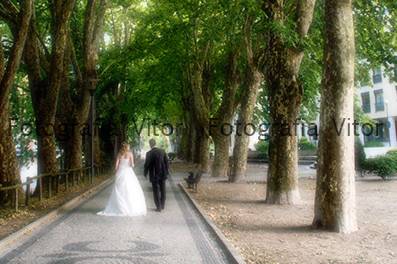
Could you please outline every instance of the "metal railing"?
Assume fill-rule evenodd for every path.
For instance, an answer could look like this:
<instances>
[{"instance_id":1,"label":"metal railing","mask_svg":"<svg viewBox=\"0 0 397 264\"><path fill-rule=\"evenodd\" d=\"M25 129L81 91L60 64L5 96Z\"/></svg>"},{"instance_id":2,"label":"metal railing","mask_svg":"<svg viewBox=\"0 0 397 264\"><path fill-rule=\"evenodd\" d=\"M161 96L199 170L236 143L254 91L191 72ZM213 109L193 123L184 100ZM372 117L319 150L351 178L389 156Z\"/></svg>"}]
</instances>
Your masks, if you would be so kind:
<instances>
[{"instance_id":1,"label":"metal railing","mask_svg":"<svg viewBox=\"0 0 397 264\"><path fill-rule=\"evenodd\" d=\"M24 186L26 186L25 193L25 206L29 206L30 201L31 197L31 186L34 182L34 180L37 180L37 186L35 191L38 197L39 201L42 201L44 197L43 196L44 191L43 182L46 181L47 194L47 198L50 198L58 193L62 184L65 191L68 191L69 188L83 183L87 183L92 184L94 176L103 175L105 172L105 168L103 167L94 166L94 170L92 170L92 167L85 167L76 169L72 169L65 171L61 171L57 173L49 173L43 174L33 177L27 177L26 182L17 184L10 186L4 186L3 188L0 183L0 192L14 192L11 201L12 207L17 211L19 207L19 194Z\"/></svg>"}]
</instances>

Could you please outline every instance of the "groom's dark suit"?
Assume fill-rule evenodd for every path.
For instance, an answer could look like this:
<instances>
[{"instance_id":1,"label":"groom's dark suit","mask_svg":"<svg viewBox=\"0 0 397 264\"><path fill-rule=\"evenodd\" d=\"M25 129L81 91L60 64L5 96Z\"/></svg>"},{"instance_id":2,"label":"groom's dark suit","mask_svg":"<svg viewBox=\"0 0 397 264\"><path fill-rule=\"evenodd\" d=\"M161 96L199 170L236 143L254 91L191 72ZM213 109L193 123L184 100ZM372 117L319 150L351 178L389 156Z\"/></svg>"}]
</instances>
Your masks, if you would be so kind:
<instances>
[{"instance_id":1,"label":"groom's dark suit","mask_svg":"<svg viewBox=\"0 0 397 264\"><path fill-rule=\"evenodd\" d=\"M168 159L166 154L164 150L154 147L148 152L147 151L144 167L144 174L146 178L149 172L149 178L151 183L153 187L154 201L156 206L158 210L164 209L166 196L165 182L169 173L169 168Z\"/></svg>"}]
</instances>

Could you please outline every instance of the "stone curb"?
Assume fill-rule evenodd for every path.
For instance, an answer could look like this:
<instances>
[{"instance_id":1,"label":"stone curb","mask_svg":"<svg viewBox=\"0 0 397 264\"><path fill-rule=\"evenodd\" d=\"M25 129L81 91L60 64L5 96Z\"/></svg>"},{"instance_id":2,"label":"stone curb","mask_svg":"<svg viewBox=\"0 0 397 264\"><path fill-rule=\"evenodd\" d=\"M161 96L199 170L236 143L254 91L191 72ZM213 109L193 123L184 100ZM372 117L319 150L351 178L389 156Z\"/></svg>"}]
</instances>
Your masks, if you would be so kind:
<instances>
[{"instance_id":1,"label":"stone curb","mask_svg":"<svg viewBox=\"0 0 397 264\"><path fill-rule=\"evenodd\" d=\"M63 216L72 211L101 191L112 183L114 179L112 177L103 181L103 182L81 194L57 208L45 215L24 227L6 237L0 241L0 257L4 255L21 244L33 234L33 232L38 231L38 229L45 227L43 226L54 222Z\"/></svg>"},{"instance_id":2,"label":"stone curb","mask_svg":"<svg viewBox=\"0 0 397 264\"><path fill-rule=\"evenodd\" d=\"M241 264L246 264L246 263L240 254L231 244L223 234L219 228L213 223L205 213L203 209L200 206L193 198L183 185L183 184L179 183L178 186L182 189L183 193L187 196L189 201L192 203L194 208L195 208L206 224L210 229L210 230L214 232L220 244L229 255L228 257L229 257L232 262L230 263Z\"/></svg>"}]
</instances>

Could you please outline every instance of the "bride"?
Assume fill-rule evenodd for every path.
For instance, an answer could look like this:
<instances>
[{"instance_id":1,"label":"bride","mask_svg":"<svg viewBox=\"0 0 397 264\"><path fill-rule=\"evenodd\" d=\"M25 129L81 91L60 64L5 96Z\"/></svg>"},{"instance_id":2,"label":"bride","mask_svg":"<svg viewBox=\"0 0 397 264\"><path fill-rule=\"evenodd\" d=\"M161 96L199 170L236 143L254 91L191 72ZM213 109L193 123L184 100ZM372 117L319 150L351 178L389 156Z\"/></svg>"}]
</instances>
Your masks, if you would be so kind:
<instances>
[{"instance_id":1,"label":"bride","mask_svg":"<svg viewBox=\"0 0 397 264\"><path fill-rule=\"evenodd\" d=\"M98 215L111 216L135 216L146 215L146 211L147 213L145 198L139 182L132 168L134 167L134 160L133 155L130 151L128 143L123 142L116 163L116 170L115 181L111 195L104 210L98 213Z\"/></svg>"}]
</instances>

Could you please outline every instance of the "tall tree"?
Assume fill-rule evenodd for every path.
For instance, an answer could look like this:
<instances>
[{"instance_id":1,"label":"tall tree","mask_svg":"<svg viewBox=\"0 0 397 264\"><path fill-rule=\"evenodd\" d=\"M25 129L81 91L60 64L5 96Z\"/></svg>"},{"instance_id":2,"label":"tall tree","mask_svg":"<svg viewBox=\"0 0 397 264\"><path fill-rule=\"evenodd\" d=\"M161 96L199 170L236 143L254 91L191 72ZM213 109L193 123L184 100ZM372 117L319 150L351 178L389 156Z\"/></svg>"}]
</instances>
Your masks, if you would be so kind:
<instances>
[{"instance_id":1,"label":"tall tree","mask_svg":"<svg viewBox=\"0 0 397 264\"><path fill-rule=\"evenodd\" d=\"M200 164L204 171L209 171L209 153L210 131L209 132L210 118L214 107L215 90L213 86L215 78L215 61L217 49L219 43L212 36L214 34L222 36L220 30L223 24L218 20L223 16L224 12L214 3L209 3L205 4L197 2L186 10L180 10L188 13L189 23L185 34L188 47L186 50L186 54L189 59L187 66L185 75L188 79L192 97L192 116L193 126L191 126L194 146L193 161ZM215 10L219 11L214 15ZM183 21L183 17L179 18Z\"/></svg>"},{"instance_id":2,"label":"tall tree","mask_svg":"<svg viewBox=\"0 0 397 264\"><path fill-rule=\"evenodd\" d=\"M254 17L250 15L246 19L244 27L244 38L246 50L246 54L247 62L241 98L241 105L238 118L235 137L235 143L233 151L233 157L231 167L231 173L229 177L229 181L234 182L240 182L245 181L245 177L247 161L249 138L248 134L243 129L245 125L251 123L256 102L257 97L261 82L263 78L260 69L264 53L253 45L252 26L253 28Z\"/></svg>"},{"instance_id":3,"label":"tall tree","mask_svg":"<svg viewBox=\"0 0 397 264\"><path fill-rule=\"evenodd\" d=\"M68 81L70 72L64 71L65 82L61 90L60 102L59 115L62 123L67 124L67 135L66 140L63 145L65 150L65 162L66 168L78 168L82 167L82 143L84 127L88 119L91 100L90 92L95 90L98 77L96 69L97 65L99 47L98 46L102 31L106 1L104 0L88 0L84 12L84 17L83 30L76 26L72 27L72 31L68 37L67 56L65 59L66 68L70 62L73 67L74 71L73 86ZM75 46L83 48L78 51ZM77 32L82 32L82 38ZM87 157L90 157L89 153L85 153Z\"/></svg>"},{"instance_id":4,"label":"tall tree","mask_svg":"<svg viewBox=\"0 0 397 264\"><path fill-rule=\"evenodd\" d=\"M11 28L14 38L14 42L9 57L5 59L2 45L0 42L0 184L5 185L13 184L19 181L19 168L16 155L15 147L12 135L11 124L9 110L9 97L17 70L20 64L29 28L33 7L33 0L25 0L20 3L19 14L16 19L15 27ZM0 8L8 9L9 2L0 2Z\"/></svg>"},{"instance_id":5,"label":"tall tree","mask_svg":"<svg viewBox=\"0 0 397 264\"><path fill-rule=\"evenodd\" d=\"M193 156L195 163L199 163L204 172L209 170L209 140L210 136L209 129L209 125L211 105L211 99L209 86L211 75L211 67L209 58L208 58L211 46L209 40L202 48L198 48L196 53L197 59L193 61L190 70L190 85L192 92L193 106L194 120L191 120L196 124L192 127L194 130L194 138L195 146L194 148L195 152Z\"/></svg>"},{"instance_id":6,"label":"tall tree","mask_svg":"<svg viewBox=\"0 0 397 264\"><path fill-rule=\"evenodd\" d=\"M75 1L71 0L62 1L60 0L54 0L50 2L51 9L51 54L44 45L44 42L38 32L36 16L34 14L31 24L24 56L24 60L27 66L30 87L35 115L36 129L38 140L38 158L39 162L38 167L39 173L47 173L59 171L59 166L56 155L55 120L58 103L58 95L64 79L66 69L64 66L65 50L66 50L70 16L74 7Z\"/></svg>"},{"instance_id":7,"label":"tall tree","mask_svg":"<svg viewBox=\"0 0 397 264\"><path fill-rule=\"evenodd\" d=\"M344 233L349 233L357 230L355 195L354 136L350 134L345 125L340 132L338 128L347 120L354 120L353 112L354 104L354 72L355 54L352 0L325 0L325 37L324 72L321 95L320 134L318 155L319 155L315 204L315 214L313 222L313 227L329 229Z\"/></svg>"},{"instance_id":8,"label":"tall tree","mask_svg":"<svg viewBox=\"0 0 397 264\"><path fill-rule=\"evenodd\" d=\"M303 92L303 88L299 80L299 72L304 53L303 43L308 33L312 20L315 3L315 0L277 1L265 1L262 8L270 21L267 34L267 43L265 67L264 74L267 85L269 102L270 114L269 166L267 180L266 202L272 204L280 204L284 203L293 204L299 202L300 198L298 186L298 163L297 140L294 129L300 110Z\"/></svg>"},{"instance_id":9,"label":"tall tree","mask_svg":"<svg viewBox=\"0 0 397 264\"><path fill-rule=\"evenodd\" d=\"M239 47L235 48L233 47L229 52L227 60L224 87L222 94L221 104L214 117L215 125L215 129L211 129L210 133L213 139L215 148L215 153L211 176L216 177L220 177L227 176L229 167L229 157L230 135L232 131L228 131L227 124L231 123L236 107L237 101L237 91L239 87L240 77L238 67L238 61L240 54Z\"/></svg>"}]
</instances>

